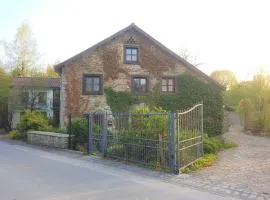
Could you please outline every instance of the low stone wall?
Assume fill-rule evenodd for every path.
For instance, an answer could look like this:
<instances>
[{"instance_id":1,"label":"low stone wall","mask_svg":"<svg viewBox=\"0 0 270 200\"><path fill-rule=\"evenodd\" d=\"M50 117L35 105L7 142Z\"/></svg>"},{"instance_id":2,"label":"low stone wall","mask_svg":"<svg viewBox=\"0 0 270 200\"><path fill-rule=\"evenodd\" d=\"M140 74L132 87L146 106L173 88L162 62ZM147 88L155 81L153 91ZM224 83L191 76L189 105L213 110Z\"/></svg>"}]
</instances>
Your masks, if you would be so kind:
<instances>
[{"instance_id":1,"label":"low stone wall","mask_svg":"<svg viewBox=\"0 0 270 200\"><path fill-rule=\"evenodd\" d=\"M68 135L66 134L50 132L36 131L28 131L27 134L27 141L31 144L43 145L46 146L60 148L68 148Z\"/></svg>"}]
</instances>

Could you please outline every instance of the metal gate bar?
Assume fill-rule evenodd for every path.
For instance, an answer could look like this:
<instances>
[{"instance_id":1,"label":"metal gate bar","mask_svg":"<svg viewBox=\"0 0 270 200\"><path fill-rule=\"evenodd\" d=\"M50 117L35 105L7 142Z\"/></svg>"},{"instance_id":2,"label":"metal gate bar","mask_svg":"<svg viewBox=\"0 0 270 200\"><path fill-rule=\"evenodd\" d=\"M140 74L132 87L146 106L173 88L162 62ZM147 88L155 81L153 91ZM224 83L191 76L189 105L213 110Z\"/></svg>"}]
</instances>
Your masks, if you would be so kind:
<instances>
[{"instance_id":1,"label":"metal gate bar","mask_svg":"<svg viewBox=\"0 0 270 200\"><path fill-rule=\"evenodd\" d=\"M199 158L203 155L203 104L198 104L187 110L182 110L176 113L176 136L177 146L176 150L177 164L178 169L184 168L192 164Z\"/></svg>"}]
</instances>

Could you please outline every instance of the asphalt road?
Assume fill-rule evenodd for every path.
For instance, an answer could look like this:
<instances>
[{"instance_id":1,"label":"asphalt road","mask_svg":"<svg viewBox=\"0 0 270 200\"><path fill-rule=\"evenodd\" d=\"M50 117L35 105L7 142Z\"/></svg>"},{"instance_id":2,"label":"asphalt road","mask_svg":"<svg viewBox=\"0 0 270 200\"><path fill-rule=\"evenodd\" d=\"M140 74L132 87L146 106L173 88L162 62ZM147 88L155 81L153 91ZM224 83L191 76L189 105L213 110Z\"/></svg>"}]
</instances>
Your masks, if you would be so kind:
<instances>
[{"instance_id":1,"label":"asphalt road","mask_svg":"<svg viewBox=\"0 0 270 200\"><path fill-rule=\"evenodd\" d=\"M118 200L122 199L129 200L162 200L160 199L173 200L175 199L180 200L218 200L231 199L204 192L167 183L157 179L149 177L137 172L130 172L114 166L108 166L88 161L89 160L70 156L66 152L64 155L60 153L18 144L14 145L4 141L0 141L0 200L73 200L77 199L84 200L100 199Z\"/></svg>"}]
</instances>

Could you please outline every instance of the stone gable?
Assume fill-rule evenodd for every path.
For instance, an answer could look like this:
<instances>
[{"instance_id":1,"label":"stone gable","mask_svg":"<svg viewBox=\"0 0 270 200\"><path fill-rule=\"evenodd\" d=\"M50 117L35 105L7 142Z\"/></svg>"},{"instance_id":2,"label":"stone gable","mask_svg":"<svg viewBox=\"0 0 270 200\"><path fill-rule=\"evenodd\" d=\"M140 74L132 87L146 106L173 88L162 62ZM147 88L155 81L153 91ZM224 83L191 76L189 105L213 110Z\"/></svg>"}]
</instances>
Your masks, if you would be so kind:
<instances>
[{"instance_id":1,"label":"stone gable","mask_svg":"<svg viewBox=\"0 0 270 200\"><path fill-rule=\"evenodd\" d=\"M61 79L62 77L62 104L61 108L62 122L68 123L67 122L69 112L74 116L80 116L84 113L101 109L107 106L105 94L101 95L83 95L83 74L103 74L103 87L111 87L117 91L131 91L131 77L134 75L146 75L149 79L149 88L150 90L160 81L163 76L177 76L186 73L196 76L202 81L207 82L205 78L200 76L192 71L177 59L169 53L160 48L159 46L140 33L131 29L118 37L113 39L108 43L97 48L88 55L86 56L78 57L70 63L66 65L62 68ZM134 44L139 48L139 64L124 64L124 45L128 42Z\"/></svg>"}]
</instances>

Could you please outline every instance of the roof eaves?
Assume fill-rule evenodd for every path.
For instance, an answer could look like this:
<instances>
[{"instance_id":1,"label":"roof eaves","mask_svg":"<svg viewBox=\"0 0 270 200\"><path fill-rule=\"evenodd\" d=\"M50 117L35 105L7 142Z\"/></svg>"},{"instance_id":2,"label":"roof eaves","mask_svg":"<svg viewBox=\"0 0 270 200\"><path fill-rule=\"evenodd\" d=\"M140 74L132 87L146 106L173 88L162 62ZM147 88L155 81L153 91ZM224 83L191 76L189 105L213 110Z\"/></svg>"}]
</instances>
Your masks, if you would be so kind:
<instances>
[{"instance_id":1,"label":"roof eaves","mask_svg":"<svg viewBox=\"0 0 270 200\"><path fill-rule=\"evenodd\" d=\"M12 80L11 87L35 87L52 88L59 88L61 85L61 80L60 78L56 78L38 77L17 77Z\"/></svg>"}]
</instances>

